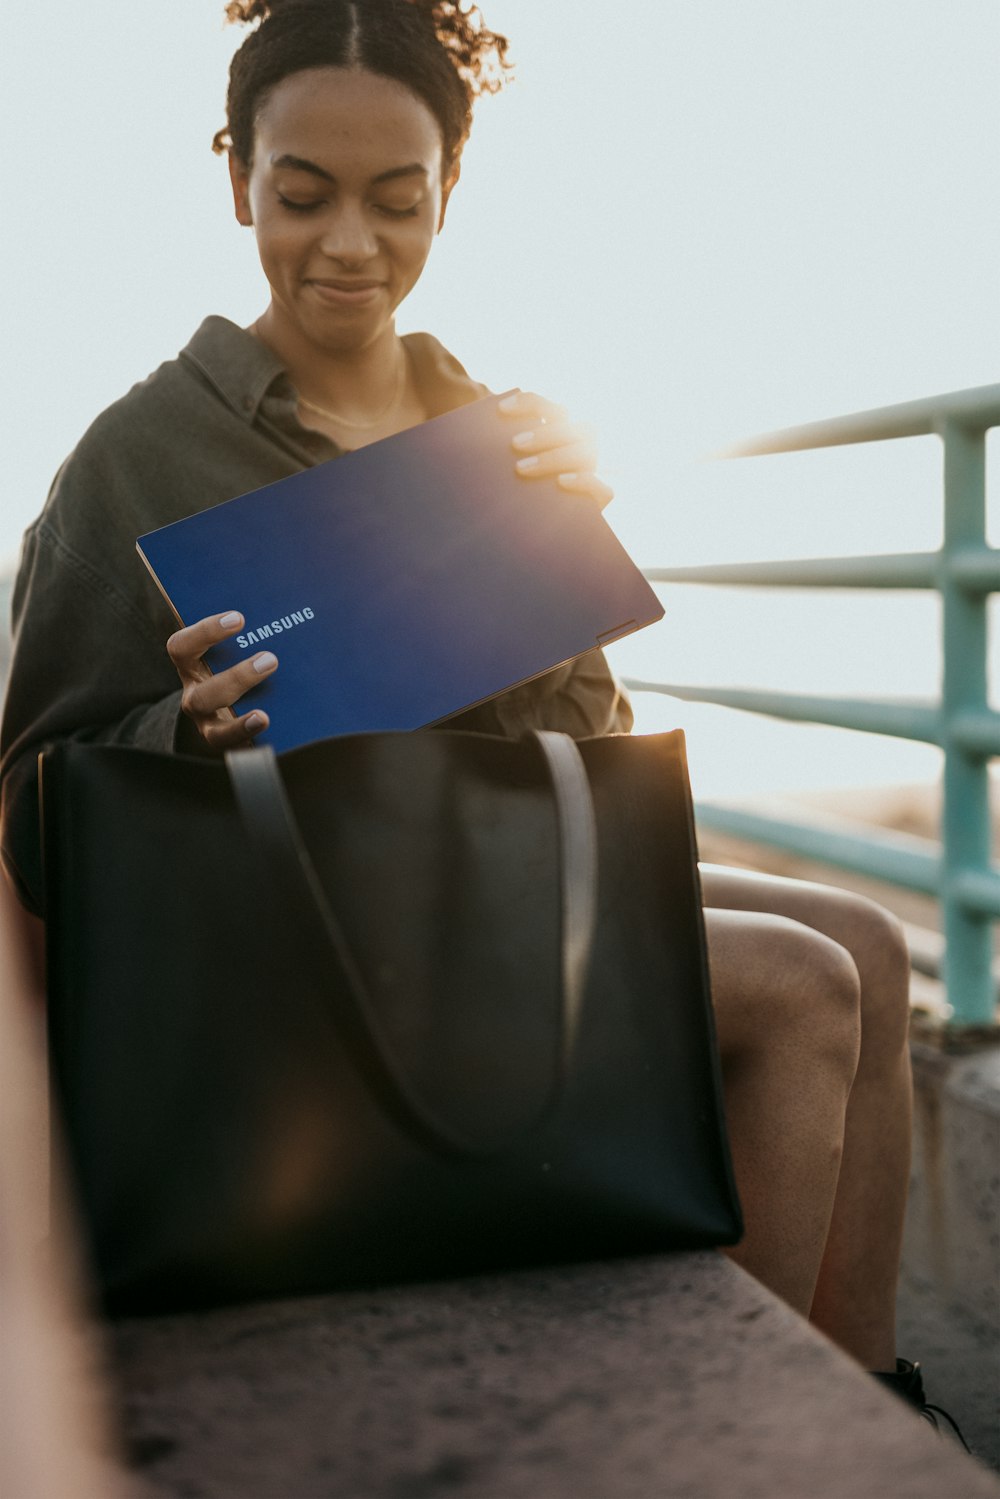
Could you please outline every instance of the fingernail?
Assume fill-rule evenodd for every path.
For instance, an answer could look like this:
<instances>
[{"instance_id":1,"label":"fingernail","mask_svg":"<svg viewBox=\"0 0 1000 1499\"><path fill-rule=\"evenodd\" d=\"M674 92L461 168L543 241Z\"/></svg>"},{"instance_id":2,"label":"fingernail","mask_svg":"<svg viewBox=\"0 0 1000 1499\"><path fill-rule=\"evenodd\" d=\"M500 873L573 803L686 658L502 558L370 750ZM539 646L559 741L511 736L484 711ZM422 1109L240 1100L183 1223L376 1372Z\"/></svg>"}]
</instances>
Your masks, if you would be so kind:
<instances>
[{"instance_id":1,"label":"fingernail","mask_svg":"<svg viewBox=\"0 0 1000 1499\"><path fill-rule=\"evenodd\" d=\"M531 456L518 460L515 466L519 472L525 472L537 467L540 461L539 456Z\"/></svg>"},{"instance_id":2,"label":"fingernail","mask_svg":"<svg viewBox=\"0 0 1000 1499\"><path fill-rule=\"evenodd\" d=\"M572 490L577 487L580 477L577 473L563 473L558 476L558 482L560 486L566 489Z\"/></svg>"},{"instance_id":3,"label":"fingernail","mask_svg":"<svg viewBox=\"0 0 1000 1499\"><path fill-rule=\"evenodd\" d=\"M245 716L242 721L245 730L247 734L252 735L260 731L264 726L264 722L263 717L258 713L254 712Z\"/></svg>"},{"instance_id":4,"label":"fingernail","mask_svg":"<svg viewBox=\"0 0 1000 1499\"><path fill-rule=\"evenodd\" d=\"M277 665L277 658L273 653L265 652L255 657L252 663L255 672L262 673L268 671Z\"/></svg>"},{"instance_id":5,"label":"fingernail","mask_svg":"<svg viewBox=\"0 0 1000 1499\"><path fill-rule=\"evenodd\" d=\"M526 431L519 434L512 439L512 443L515 447L522 448L530 447L535 442L535 433L531 431Z\"/></svg>"},{"instance_id":6,"label":"fingernail","mask_svg":"<svg viewBox=\"0 0 1000 1499\"><path fill-rule=\"evenodd\" d=\"M515 393L505 397L504 399L500 401L498 409L504 413L512 413L517 411L519 396Z\"/></svg>"},{"instance_id":7,"label":"fingernail","mask_svg":"<svg viewBox=\"0 0 1000 1499\"><path fill-rule=\"evenodd\" d=\"M233 611L225 614L220 617L218 622L220 627L228 629L242 623L242 614Z\"/></svg>"}]
</instances>

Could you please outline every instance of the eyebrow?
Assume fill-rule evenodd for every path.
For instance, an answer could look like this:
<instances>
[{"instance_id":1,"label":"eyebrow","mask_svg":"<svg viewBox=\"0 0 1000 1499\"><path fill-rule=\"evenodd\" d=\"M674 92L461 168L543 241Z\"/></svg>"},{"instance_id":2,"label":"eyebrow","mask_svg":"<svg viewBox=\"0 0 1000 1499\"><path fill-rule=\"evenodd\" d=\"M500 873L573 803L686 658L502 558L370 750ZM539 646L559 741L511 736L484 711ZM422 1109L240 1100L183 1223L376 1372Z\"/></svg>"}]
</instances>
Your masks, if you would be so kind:
<instances>
[{"instance_id":1,"label":"eyebrow","mask_svg":"<svg viewBox=\"0 0 1000 1499\"><path fill-rule=\"evenodd\" d=\"M306 159L289 154L284 154L270 161L274 168L285 168L309 173L327 182L335 184L337 178L317 164ZM406 165L390 169L375 176L371 181L378 183L414 175L419 175L427 179L428 173L426 167L416 161Z\"/></svg>"}]
</instances>

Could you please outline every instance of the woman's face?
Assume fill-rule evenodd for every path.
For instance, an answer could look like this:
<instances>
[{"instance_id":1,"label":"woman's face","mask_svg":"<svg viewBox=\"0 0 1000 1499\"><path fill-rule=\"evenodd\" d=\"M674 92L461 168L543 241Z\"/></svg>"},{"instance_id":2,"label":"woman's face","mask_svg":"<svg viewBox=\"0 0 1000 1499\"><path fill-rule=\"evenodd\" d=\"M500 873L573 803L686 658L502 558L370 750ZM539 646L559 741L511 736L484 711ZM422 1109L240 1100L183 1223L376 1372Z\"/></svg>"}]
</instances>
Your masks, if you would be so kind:
<instances>
[{"instance_id":1,"label":"woman's face","mask_svg":"<svg viewBox=\"0 0 1000 1499\"><path fill-rule=\"evenodd\" d=\"M252 166L229 157L238 222L254 227L261 264L271 288L273 316L286 336L299 337L329 352L345 352L369 346L390 326L394 311L418 280L443 217L446 194L442 182L442 136L437 120L425 104L402 84L364 71L322 67L287 76L267 97L257 122Z\"/></svg>"}]
</instances>

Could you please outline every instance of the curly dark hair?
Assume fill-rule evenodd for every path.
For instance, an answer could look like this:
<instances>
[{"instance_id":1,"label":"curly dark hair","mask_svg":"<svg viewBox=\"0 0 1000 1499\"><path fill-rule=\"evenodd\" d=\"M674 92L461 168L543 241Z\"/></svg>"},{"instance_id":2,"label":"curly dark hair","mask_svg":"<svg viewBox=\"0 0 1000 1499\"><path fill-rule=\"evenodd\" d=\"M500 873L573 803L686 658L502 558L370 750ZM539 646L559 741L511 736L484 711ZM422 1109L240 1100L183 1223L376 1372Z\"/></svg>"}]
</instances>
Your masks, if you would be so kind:
<instances>
[{"instance_id":1,"label":"curly dark hair","mask_svg":"<svg viewBox=\"0 0 1000 1499\"><path fill-rule=\"evenodd\" d=\"M217 153L230 149L248 166L252 160L255 121L268 94L283 78L301 70L319 67L358 67L402 83L427 104L442 131L445 182L455 179L462 149L471 129L473 99L502 87L508 70L507 39L487 30L478 7L463 0L233 0L225 7L228 21L256 25L231 62L227 100L227 125L214 136L213 148Z\"/></svg>"}]
</instances>

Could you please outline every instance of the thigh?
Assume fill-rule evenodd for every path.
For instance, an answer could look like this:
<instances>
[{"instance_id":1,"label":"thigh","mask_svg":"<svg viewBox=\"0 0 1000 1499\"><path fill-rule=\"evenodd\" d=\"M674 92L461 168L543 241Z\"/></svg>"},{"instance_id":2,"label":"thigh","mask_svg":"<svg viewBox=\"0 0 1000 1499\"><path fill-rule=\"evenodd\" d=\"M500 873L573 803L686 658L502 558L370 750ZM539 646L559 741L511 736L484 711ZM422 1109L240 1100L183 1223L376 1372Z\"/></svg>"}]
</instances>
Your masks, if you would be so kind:
<instances>
[{"instance_id":1,"label":"thigh","mask_svg":"<svg viewBox=\"0 0 1000 1499\"><path fill-rule=\"evenodd\" d=\"M732 911L771 913L801 923L825 935L844 946L859 959L870 946L883 950L888 946L905 953L900 924L894 916L866 897L828 885L711 864L701 864L700 869L704 907Z\"/></svg>"}]
</instances>

